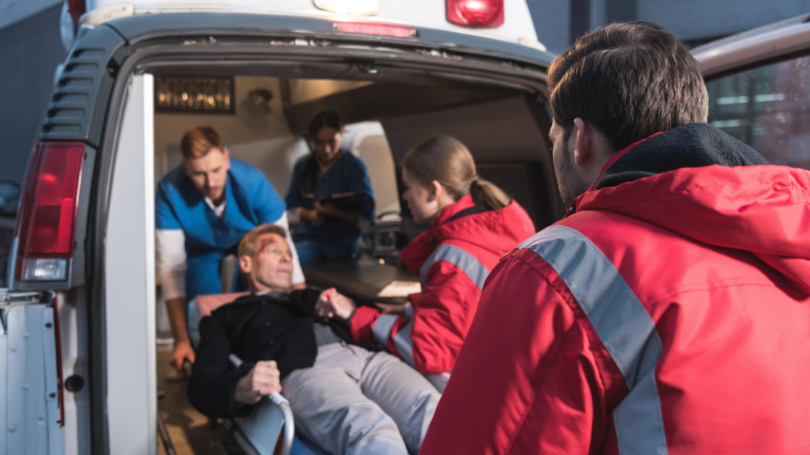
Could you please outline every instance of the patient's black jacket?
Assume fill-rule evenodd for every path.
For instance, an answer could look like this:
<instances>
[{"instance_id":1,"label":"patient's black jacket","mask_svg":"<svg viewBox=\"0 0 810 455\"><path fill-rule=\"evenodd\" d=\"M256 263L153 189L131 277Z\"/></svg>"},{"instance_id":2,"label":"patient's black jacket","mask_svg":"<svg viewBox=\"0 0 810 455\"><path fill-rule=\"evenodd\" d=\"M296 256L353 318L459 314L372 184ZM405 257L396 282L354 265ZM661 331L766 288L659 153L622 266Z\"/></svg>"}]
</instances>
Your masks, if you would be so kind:
<instances>
[{"instance_id":1,"label":"patient's black jacket","mask_svg":"<svg viewBox=\"0 0 810 455\"><path fill-rule=\"evenodd\" d=\"M240 378L249 372L259 360L276 360L282 378L296 369L312 367L318 352L313 326L314 306L321 292L313 289L304 289L287 294L273 293L241 297L233 302L222 306L200 321L200 341L187 390L189 400L194 407L207 416L222 418L248 415L252 411L252 406L236 402L234 396L236 386ZM350 331L344 324L329 322L334 334L348 343L352 343ZM244 362L237 368L233 366L229 359L231 352Z\"/></svg>"}]
</instances>

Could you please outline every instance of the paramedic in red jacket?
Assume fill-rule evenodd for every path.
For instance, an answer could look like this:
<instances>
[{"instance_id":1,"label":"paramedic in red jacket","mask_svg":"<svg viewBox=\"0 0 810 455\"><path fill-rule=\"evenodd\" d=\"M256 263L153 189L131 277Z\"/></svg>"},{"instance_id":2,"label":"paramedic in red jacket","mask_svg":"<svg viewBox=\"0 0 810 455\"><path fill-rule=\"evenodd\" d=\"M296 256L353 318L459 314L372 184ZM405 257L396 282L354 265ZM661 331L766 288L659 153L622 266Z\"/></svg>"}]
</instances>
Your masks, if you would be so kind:
<instances>
[{"instance_id":1,"label":"paramedic in red jacket","mask_svg":"<svg viewBox=\"0 0 810 455\"><path fill-rule=\"evenodd\" d=\"M502 256L535 233L532 221L521 207L493 184L478 178L474 161L468 149L459 141L449 136L439 134L411 150L403 158L401 166L406 191L403 195L417 223L431 223L431 227L412 241L399 255L404 264L421 279L422 293L410 295L411 304L400 314L383 314L372 307L320 308L323 315L334 313L344 319L350 319L353 338L359 342L380 344L427 376L439 391L443 390L474 316L486 277Z\"/></svg>"},{"instance_id":2,"label":"paramedic in red jacket","mask_svg":"<svg viewBox=\"0 0 810 455\"><path fill-rule=\"evenodd\" d=\"M553 154L560 190L570 208L565 219L535 235L505 256L489 275L476 316L419 455L452 454L796 454L810 451L810 171L770 165L748 146L706 123L708 98L697 64L679 41L658 25L637 22L611 25L584 36L555 59L549 70Z\"/></svg>"}]
</instances>

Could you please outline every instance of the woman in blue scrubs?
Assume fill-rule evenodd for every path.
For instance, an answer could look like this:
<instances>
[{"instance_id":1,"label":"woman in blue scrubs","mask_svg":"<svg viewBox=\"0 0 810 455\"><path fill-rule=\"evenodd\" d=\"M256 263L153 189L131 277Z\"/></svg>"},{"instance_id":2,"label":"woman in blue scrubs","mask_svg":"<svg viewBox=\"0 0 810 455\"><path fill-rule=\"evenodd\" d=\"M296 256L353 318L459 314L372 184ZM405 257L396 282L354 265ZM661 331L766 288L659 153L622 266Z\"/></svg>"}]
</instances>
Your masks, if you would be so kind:
<instances>
[{"instance_id":1,"label":"woman in blue scrubs","mask_svg":"<svg viewBox=\"0 0 810 455\"><path fill-rule=\"evenodd\" d=\"M291 183L286 196L287 209L296 211L302 225L291 234L301 263L342 258L354 258L358 255L362 232L361 225L374 222L374 196L365 164L352 154L340 148L342 126L336 113L327 110L316 115L310 123L309 133L313 151L296 162Z\"/></svg>"}]
</instances>

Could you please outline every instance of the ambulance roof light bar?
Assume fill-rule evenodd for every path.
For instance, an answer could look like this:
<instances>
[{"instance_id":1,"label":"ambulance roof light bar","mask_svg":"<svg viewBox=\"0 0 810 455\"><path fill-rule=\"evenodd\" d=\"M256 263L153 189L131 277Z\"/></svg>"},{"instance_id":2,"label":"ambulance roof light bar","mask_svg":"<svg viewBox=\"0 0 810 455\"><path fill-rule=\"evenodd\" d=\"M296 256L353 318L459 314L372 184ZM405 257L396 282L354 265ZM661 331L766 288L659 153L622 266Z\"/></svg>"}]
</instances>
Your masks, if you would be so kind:
<instances>
[{"instance_id":1,"label":"ambulance roof light bar","mask_svg":"<svg viewBox=\"0 0 810 455\"><path fill-rule=\"evenodd\" d=\"M448 22L461 26L475 28L494 28L503 25L504 21L504 0L446 0L447 18Z\"/></svg>"},{"instance_id":2,"label":"ambulance roof light bar","mask_svg":"<svg viewBox=\"0 0 810 455\"><path fill-rule=\"evenodd\" d=\"M410 26L395 24L372 22L338 21L332 21L333 29L338 32L372 35L379 36L388 36L400 38L414 38L418 37L418 32L416 28Z\"/></svg>"}]
</instances>

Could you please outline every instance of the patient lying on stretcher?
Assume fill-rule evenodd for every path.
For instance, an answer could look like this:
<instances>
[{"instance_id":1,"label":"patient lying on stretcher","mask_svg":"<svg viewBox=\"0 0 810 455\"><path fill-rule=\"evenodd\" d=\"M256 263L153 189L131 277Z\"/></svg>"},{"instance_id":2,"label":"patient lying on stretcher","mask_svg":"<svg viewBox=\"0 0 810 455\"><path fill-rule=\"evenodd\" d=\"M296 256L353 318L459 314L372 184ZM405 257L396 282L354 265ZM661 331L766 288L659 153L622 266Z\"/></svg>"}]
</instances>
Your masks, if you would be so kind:
<instances>
[{"instance_id":1,"label":"patient lying on stretcher","mask_svg":"<svg viewBox=\"0 0 810 455\"><path fill-rule=\"evenodd\" d=\"M272 225L262 225L249 232L239 245L239 265L251 293L221 307L200 321L200 341L188 388L189 399L198 410L209 416L223 418L248 415L262 396L281 391L290 402L299 432L322 448L334 454L368 453L401 454L418 452L440 396L437 390L420 374L394 356L353 343L348 327L337 322L322 321L314 317L316 305L322 308L329 299L348 299L332 289L323 292L307 289L290 292L292 267L290 251L283 228ZM244 361L239 368L231 367L228 358L231 352Z\"/></svg>"}]
</instances>

